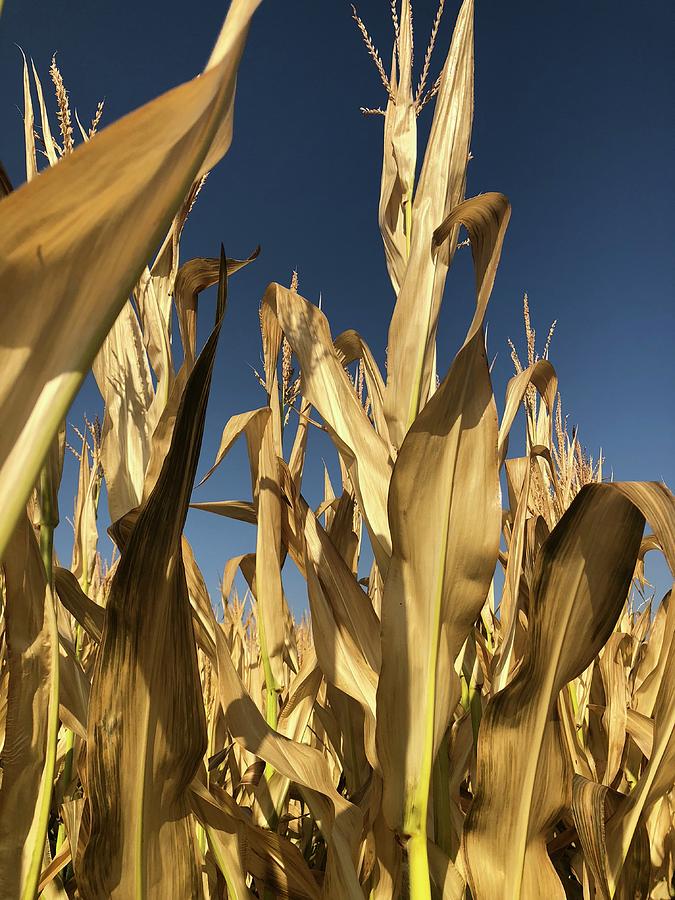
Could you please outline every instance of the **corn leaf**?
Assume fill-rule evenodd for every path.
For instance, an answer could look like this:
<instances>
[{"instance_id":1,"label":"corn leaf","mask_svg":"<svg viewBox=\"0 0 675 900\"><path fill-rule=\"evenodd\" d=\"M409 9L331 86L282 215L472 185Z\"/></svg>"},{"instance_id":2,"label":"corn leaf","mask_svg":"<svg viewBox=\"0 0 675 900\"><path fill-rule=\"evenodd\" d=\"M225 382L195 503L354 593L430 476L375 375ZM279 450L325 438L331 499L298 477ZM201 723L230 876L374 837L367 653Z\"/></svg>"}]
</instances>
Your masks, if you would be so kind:
<instances>
[{"instance_id":1,"label":"corn leaf","mask_svg":"<svg viewBox=\"0 0 675 900\"><path fill-rule=\"evenodd\" d=\"M506 898L564 897L563 887L546 853L545 829L571 801L571 772L566 770L559 731L554 715L556 697L563 686L586 668L611 633L627 596L645 521L638 511L614 486L597 484L584 486L539 552L532 591L528 646L520 670L509 685L490 700L482 719L478 743L477 787L464 830L465 851L473 894Z\"/></svg>"},{"instance_id":2,"label":"corn leaf","mask_svg":"<svg viewBox=\"0 0 675 900\"><path fill-rule=\"evenodd\" d=\"M377 749L383 772L383 812L390 827L403 835L411 835L422 853L426 854L426 819L431 772L435 756L461 692L453 663L486 599L497 557L501 519L497 450L497 419L481 327L494 280L510 210L505 197L489 193L459 205L445 225L449 235L457 222L464 222L470 233L476 274L476 311L466 339L444 381L412 425L398 454L389 495L389 513L394 552L385 582L382 604L382 666L377 695Z\"/></svg>"},{"instance_id":3,"label":"corn leaf","mask_svg":"<svg viewBox=\"0 0 675 900\"><path fill-rule=\"evenodd\" d=\"M47 584L44 567L34 533L26 515L22 514L11 537L3 563L6 589L6 628L8 679L6 732L2 754L3 774L0 789L0 896L5 900L32 900L36 893L44 854L55 764L56 734L58 727L59 672L58 637L53 595Z\"/></svg>"},{"instance_id":4,"label":"corn leaf","mask_svg":"<svg viewBox=\"0 0 675 900\"><path fill-rule=\"evenodd\" d=\"M133 524L111 586L93 680L88 723L87 777L90 830L80 867L82 896L142 897L151 892L201 897L201 881L193 848L194 836L187 791L206 748L206 727L181 538L200 450L210 381L225 304L225 271L223 259L216 325L187 382L177 414L170 447L154 489Z\"/></svg>"},{"instance_id":5,"label":"corn leaf","mask_svg":"<svg viewBox=\"0 0 675 900\"><path fill-rule=\"evenodd\" d=\"M226 151L231 140L235 77L249 21L260 0L234 0L206 71L201 76L173 90L107 128L52 167L0 202L3 225L0 241L0 408L3 427L0 436L0 557L36 477L50 443L94 357L133 288L153 247L162 239L188 189L199 173L208 170Z\"/></svg>"}]
</instances>

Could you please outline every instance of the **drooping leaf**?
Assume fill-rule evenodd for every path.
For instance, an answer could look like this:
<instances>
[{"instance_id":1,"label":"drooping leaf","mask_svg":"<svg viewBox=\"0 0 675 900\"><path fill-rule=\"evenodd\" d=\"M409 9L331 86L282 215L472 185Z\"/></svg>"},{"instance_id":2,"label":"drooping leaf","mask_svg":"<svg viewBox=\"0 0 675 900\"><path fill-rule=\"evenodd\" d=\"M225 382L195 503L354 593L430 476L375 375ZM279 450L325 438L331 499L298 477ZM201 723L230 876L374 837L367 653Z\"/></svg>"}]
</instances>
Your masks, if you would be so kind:
<instances>
[{"instance_id":1,"label":"drooping leaf","mask_svg":"<svg viewBox=\"0 0 675 900\"><path fill-rule=\"evenodd\" d=\"M0 436L0 556L30 491L52 439L107 332L114 323L154 247L163 238L175 212L198 173L209 170L226 151L231 140L235 76L250 19L260 0L234 0L205 72L201 76L173 90L107 128L55 165L0 201L3 226L0 237L0 408L3 427Z\"/></svg>"},{"instance_id":2,"label":"drooping leaf","mask_svg":"<svg viewBox=\"0 0 675 900\"><path fill-rule=\"evenodd\" d=\"M477 786L464 829L465 852L473 894L507 898L564 897L564 890L546 852L545 830L571 802L571 771L566 769L559 728L554 716L556 697L563 686L585 670L611 633L624 604L637 557L644 521L637 509L612 485L593 484L583 487L538 554L529 614L528 646L520 670L508 686L490 700L482 719L478 742Z\"/></svg>"}]
</instances>

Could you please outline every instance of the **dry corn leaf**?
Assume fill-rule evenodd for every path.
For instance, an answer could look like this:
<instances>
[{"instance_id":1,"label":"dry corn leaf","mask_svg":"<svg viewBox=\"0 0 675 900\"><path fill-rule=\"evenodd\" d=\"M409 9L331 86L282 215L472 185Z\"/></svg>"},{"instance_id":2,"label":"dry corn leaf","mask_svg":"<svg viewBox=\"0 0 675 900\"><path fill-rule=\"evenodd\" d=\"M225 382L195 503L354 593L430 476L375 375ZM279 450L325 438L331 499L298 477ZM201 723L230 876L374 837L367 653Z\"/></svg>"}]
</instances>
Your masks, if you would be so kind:
<instances>
[{"instance_id":1,"label":"dry corn leaf","mask_svg":"<svg viewBox=\"0 0 675 900\"><path fill-rule=\"evenodd\" d=\"M651 755L653 743L654 723L652 719L647 717L632 709L628 708L626 718L626 731L633 739L645 757L649 759Z\"/></svg>"},{"instance_id":2,"label":"dry corn leaf","mask_svg":"<svg viewBox=\"0 0 675 900\"><path fill-rule=\"evenodd\" d=\"M218 283L220 266L220 261L218 257L209 258L197 257L184 262L178 270L175 281L174 293L185 363L190 370L193 366L196 356L197 324L197 306L199 293ZM255 260L259 254L260 246L246 260L227 259L228 277Z\"/></svg>"},{"instance_id":3,"label":"dry corn leaf","mask_svg":"<svg viewBox=\"0 0 675 900\"><path fill-rule=\"evenodd\" d=\"M367 596L359 586L348 567L337 551L329 535L317 520L304 499L300 497L297 502L298 516L303 533L307 555L315 568L325 594L330 604L336 627L348 633L368 668L374 673L379 673L381 664L380 627L378 618Z\"/></svg>"},{"instance_id":4,"label":"dry corn leaf","mask_svg":"<svg viewBox=\"0 0 675 900\"><path fill-rule=\"evenodd\" d=\"M314 645L321 670L329 683L357 701L366 716L367 741L366 752L369 761L374 768L378 768L375 746L375 716L377 675L370 667L347 629L341 627L326 596L314 566L308 558L306 562L307 585L311 616L312 616Z\"/></svg>"},{"instance_id":5,"label":"dry corn leaf","mask_svg":"<svg viewBox=\"0 0 675 900\"><path fill-rule=\"evenodd\" d=\"M360 815L357 809L336 791L324 756L314 748L292 741L270 728L246 691L233 665L222 628L216 629L219 691L229 730L237 742L250 752L263 759L284 776L300 786L329 847L329 857L326 875L326 897L360 900L362 896L354 866L354 854L360 828Z\"/></svg>"},{"instance_id":6,"label":"dry corn leaf","mask_svg":"<svg viewBox=\"0 0 675 900\"><path fill-rule=\"evenodd\" d=\"M21 49L23 60L23 77L24 111L23 117L24 127L24 137L26 168L26 179L29 181L38 174L35 141L35 128L33 108L30 87L30 83L27 63L25 55Z\"/></svg>"},{"instance_id":7,"label":"dry corn leaf","mask_svg":"<svg viewBox=\"0 0 675 900\"><path fill-rule=\"evenodd\" d=\"M413 54L413 30L411 0L401 0L401 19L392 60L389 96L385 114L383 160L378 213L379 225L384 245L386 263L394 291L397 296L405 274L409 253L412 199L417 155L417 137L416 110L413 95L412 76Z\"/></svg>"},{"instance_id":8,"label":"dry corn leaf","mask_svg":"<svg viewBox=\"0 0 675 900\"><path fill-rule=\"evenodd\" d=\"M322 676L317 664L315 651L312 647L306 655L300 670L289 687L288 697L278 718L277 731L291 740L298 743L302 742L312 713L317 694L321 684ZM266 823L277 821L280 814L290 786L290 779L275 770L265 781L262 790L257 793L258 803L264 814L258 819L264 819ZM263 821L257 823L262 825Z\"/></svg>"},{"instance_id":9,"label":"dry corn leaf","mask_svg":"<svg viewBox=\"0 0 675 900\"><path fill-rule=\"evenodd\" d=\"M0 556L29 493L53 437L104 338L115 321L152 250L163 237L177 208L197 175L209 169L226 151L231 140L235 76L250 19L260 0L234 0L205 73L111 125L58 163L0 202L3 227L0 237L0 410L3 426L0 436Z\"/></svg>"},{"instance_id":10,"label":"dry corn leaf","mask_svg":"<svg viewBox=\"0 0 675 900\"><path fill-rule=\"evenodd\" d=\"M240 866L272 892L274 897L295 900L319 900L321 892L299 850L291 842L274 832L265 830L249 822L244 812L226 792L214 786L209 793L202 787L198 790L193 782L193 803L209 829L211 837L230 834L236 826L239 836L242 862Z\"/></svg>"},{"instance_id":11,"label":"dry corn leaf","mask_svg":"<svg viewBox=\"0 0 675 900\"><path fill-rule=\"evenodd\" d=\"M54 569L55 590L62 604L93 640L100 642L105 620L105 608L100 606L93 601L84 593L73 572L56 565Z\"/></svg>"},{"instance_id":12,"label":"dry corn leaf","mask_svg":"<svg viewBox=\"0 0 675 900\"><path fill-rule=\"evenodd\" d=\"M465 0L460 10L442 75L434 112L434 117L412 209L412 227L409 239L409 256L389 329L385 405L391 442L399 448L408 429L435 389L435 345L438 318L448 269L454 253L460 221L454 219L451 231L442 241L432 240L432 233L463 199L464 195L473 113L473 0Z\"/></svg>"},{"instance_id":13,"label":"dry corn leaf","mask_svg":"<svg viewBox=\"0 0 675 900\"><path fill-rule=\"evenodd\" d=\"M201 897L201 881L193 848L194 828L186 792L206 749L206 726L181 538L200 450L212 370L225 307L225 262L223 256L216 325L188 379L176 417L170 448L155 486L132 527L111 586L93 680L89 711L87 759L87 798L92 824L80 866L78 885L84 898L141 896L151 889L167 895Z\"/></svg>"},{"instance_id":14,"label":"dry corn leaf","mask_svg":"<svg viewBox=\"0 0 675 900\"><path fill-rule=\"evenodd\" d=\"M524 459L524 477L517 501L509 543L505 580L500 606L500 629L502 633L502 642L493 669L494 693L502 689L508 681L513 650L519 623L519 603L521 576L523 568L523 556L527 545L526 538L527 514L529 510L531 473L537 459L547 453L546 448L539 445L532 448L530 455ZM521 459L507 460L507 469L512 470L513 464L523 463Z\"/></svg>"},{"instance_id":15,"label":"dry corn leaf","mask_svg":"<svg viewBox=\"0 0 675 900\"><path fill-rule=\"evenodd\" d=\"M7 649L8 686L5 740L2 752L2 782L0 788L0 899L5 900L31 900L35 896L42 866L50 807L58 725L59 671L58 636L53 594L48 587L40 551L26 514L22 513L12 535L3 560L5 579L5 637Z\"/></svg>"},{"instance_id":16,"label":"dry corn leaf","mask_svg":"<svg viewBox=\"0 0 675 900\"><path fill-rule=\"evenodd\" d=\"M576 774L573 780L572 809L577 833L588 865L592 873L597 894L604 900L632 900L648 896L650 876L648 834L644 825L632 836L619 881L615 888L610 888L607 876L607 854L605 820L615 811L623 796L605 785L589 781Z\"/></svg>"},{"instance_id":17,"label":"dry corn leaf","mask_svg":"<svg viewBox=\"0 0 675 900\"><path fill-rule=\"evenodd\" d=\"M603 777L603 784L611 786L620 768L626 735L626 729L628 690L625 668L624 654L629 643L631 636L617 631L609 639L601 654L599 666L605 690L606 706L602 719L603 725L607 733L608 741L607 763Z\"/></svg>"},{"instance_id":18,"label":"dry corn leaf","mask_svg":"<svg viewBox=\"0 0 675 900\"><path fill-rule=\"evenodd\" d=\"M257 513L253 504L249 501L239 500L240 501L233 500L229 501L218 501L195 503L191 504L191 508L198 509L209 512L251 524L257 524Z\"/></svg>"},{"instance_id":19,"label":"dry corn leaf","mask_svg":"<svg viewBox=\"0 0 675 900\"><path fill-rule=\"evenodd\" d=\"M285 637L284 628L284 607L281 577L282 556L281 539L281 497L278 476L277 458L275 453L273 427L274 416L268 416L260 446L258 473L259 484L257 513L256 576L257 626L263 660L269 660L271 678L266 677L269 689L280 691L283 685L283 657Z\"/></svg>"},{"instance_id":20,"label":"dry corn leaf","mask_svg":"<svg viewBox=\"0 0 675 900\"><path fill-rule=\"evenodd\" d=\"M282 328L300 363L303 395L321 415L334 442L349 471L364 518L367 524L374 552L382 571L386 571L391 550L391 542L386 511L386 503L391 467L387 446L371 425L333 344L328 323L322 312L295 292L273 283L267 290L262 304L276 311Z\"/></svg>"},{"instance_id":21,"label":"dry corn leaf","mask_svg":"<svg viewBox=\"0 0 675 900\"><path fill-rule=\"evenodd\" d=\"M75 577L87 585L91 584L96 564L96 550L98 538L97 521L98 500L100 485L98 458L98 447L94 448L95 455L93 466L89 461L89 449L83 436L78 477L78 487L75 505L73 550L71 565L71 570Z\"/></svg>"},{"instance_id":22,"label":"dry corn leaf","mask_svg":"<svg viewBox=\"0 0 675 900\"><path fill-rule=\"evenodd\" d=\"M86 741L86 733L87 713L90 694L90 680L85 673L77 656L75 646L61 636L59 650L59 717L63 723L81 739Z\"/></svg>"},{"instance_id":23,"label":"dry corn leaf","mask_svg":"<svg viewBox=\"0 0 675 900\"><path fill-rule=\"evenodd\" d=\"M542 358L509 380L506 391L504 412L499 430L499 448L500 464L504 461L508 447L508 438L516 414L522 402L528 387L531 383L537 388L550 414L552 415L558 383L557 376L553 367L549 361ZM550 439L546 446L550 446Z\"/></svg>"},{"instance_id":24,"label":"dry corn leaf","mask_svg":"<svg viewBox=\"0 0 675 900\"><path fill-rule=\"evenodd\" d=\"M226 424L222 434L219 448L214 463L200 481L200 486L206 481L220 464L242 432L246 437L254 496L258 485L258 470L260 449L263 433L270 415L270 407L263 407L258 409L232 416Z\"/></svg>"},{"instance_id":25,"label":"dry corn leaf","mask_svg":"<svg viewBox=\"0 0 675 900\"><path fill-rule=\"evenodd\" d=\"M141 504L146 469L150 458L152 433L154 426L149 414L155 395L150 369L137 316L131 303L126 301L93 362L92 369L105 404L105 411L101 441L101 460L105 476L110 518L113 523Z\"/></svg>"},{"instance_id":26,"label":"dry corn leaf","mask_svg":"<svg viewBox=\"0 0 675 900\"><path fill-rule=\"evenodd\" d=\"M486 194L462 203L444 224L443 240L460 221L465 224L471 237L476 279L476 311L464 343L442 384L412 424L398 454L388 498L393 552L382 599L382 665L377 694L377 750L383 773L383 811L389 826L403 836L412 836L408 843L413 867L418 854L426 854L426 821L432 764L461 693L453 663L486 599L498 554L501 513L497 450L497 417L488 369L482 326L510 213L508 201L500 194Z\"/></svg>"},{"instance_id":27,"label":"dry corn leaf","mask_svg":"<svg viewBox=\"0 0 675 900\"><path fill-rule=\"evenodd\" d=\"M334 342L335 349L342 355L342 361L345 366L358 359L363 362L365 380L372 411L373 419L376 430L386 443L389 443L388 428L384 411L384 398L385 386L380 371L369 347L360 335L355 331L350 329L338 335Z\"/></svg>"},{"instance_id":28,"label":"dry corn leaf","mask_svg":"<svg viewBox=\"0 0 675 900\"><path fill-rule=\"evenodd\" d=\"M623 866L643 821L643 817L657 799L670 789L675 781L675 606L671 603L668 608L660 656L655 672L659 679L652 715L654 722L651 756L633 791L622 798L607 825L606 845L607 849L608 883L612 892L620 881ZM616 486L641 512L648 521L661 546L672 575L675 577L675 499L665 485L656 483L623 483Z\"/></svg>"},{"instance_id":29,"label":"dry corn leaf","mask_svg":"<svg viewBox=\"0 0 675 900\"><path fill-rule=\"evenodd\" d=\"M227 887L227 897L233 900L252 900L253 896L246 883L245 846L243 837L244 825L238 817L229 815L220 806L205 786L195 779L191 785L190 802L193 812L204 828L206 833L210 849L214 856L217 865L225 879Z\"/></svg>"},{"instance_id":30,"label":"dry corn leaf","mask_svg":"<svg viewBox=\"0 0 675 900\"><path fill-rule=\"evenodd\" d=\"M476 896L512 898L564 897L563 887L547 855L545 833L571 799L571 771L566 771L555 715L556 698L563 686L584 671L610 635L623 607L637 558L644 521L637 509L612 485L584 486L539 552L530 602L528 644L521 668L511 683L489 702L482 719L478 742L477 781L473 804L465 822L464 847L472 891Z\"/></svg>"}]
</instances>

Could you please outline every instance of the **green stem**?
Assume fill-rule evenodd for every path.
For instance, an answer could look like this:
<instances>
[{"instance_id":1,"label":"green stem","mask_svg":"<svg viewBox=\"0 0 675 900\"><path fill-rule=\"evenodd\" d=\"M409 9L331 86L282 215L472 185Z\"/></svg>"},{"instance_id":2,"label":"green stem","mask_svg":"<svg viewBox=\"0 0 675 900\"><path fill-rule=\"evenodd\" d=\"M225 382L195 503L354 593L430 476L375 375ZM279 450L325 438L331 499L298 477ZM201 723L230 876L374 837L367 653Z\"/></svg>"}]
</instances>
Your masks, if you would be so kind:
<instances>
[{"instance_id":1,"label":"green stem","mask_svg":"<svg viewBox=\"0 0 675 900\"><path fill-rule=\"evenodd\" d=\"M442 566L437 575L433 599L433 622L426 688L424 732L418 781L405 801L409 808L404 817L404 833L410 835L407 844L411 900L431 900L431 891L429 867L427 853L427 813L434 757L433 746L435 714L436 680L441 622L443 577L444 571ZM445 519L441 539L441 546L445 547L448 541L449 519Z\"/></svg>"},{"instance_id":2,"label":"green stem","mask_svg":"<svg viewBox=\"0 0 675 900\"><path fill-rule=\"evenodd\" d=\"M51 671L49 705L47 716L47 738L45 760L39 797L39 807L35 837L34 850L25 882L22 900L28 900L36 895L47 836L54 776L59 725L58 707L59 691L59 655L58 632L53 590L53 536L56 515L52 505L52 487L49 467L45 464L40 477L40 548L49 589L46 593L44 613L45 619L51 620L50 639Z\"/></svg>"},{"instance_id":3,"label":"green stem","mask_svg":"<svg viewBox=\"0 0 675 900\"><path fill-rule=\"evenodd\" d=\"M583 722L577 724L577 719L579 711L579 706L577 698L576 685L574 680L567 685L573 711L573 722L576 733L582 747L585 747L585 741L583 731Z\"/></svg>"},{"instance_id":4,"label":"green stem","mask_svg":"<svg viewBox=\"0 0 675 900\"><path fill-rule=\"evenodd\" d=\"M426 823L422 828L408 840L407 847L409 870L409 878L410 900L431 900L430 872L428 862L426 828Z\"/></svg>"}]
</instances>

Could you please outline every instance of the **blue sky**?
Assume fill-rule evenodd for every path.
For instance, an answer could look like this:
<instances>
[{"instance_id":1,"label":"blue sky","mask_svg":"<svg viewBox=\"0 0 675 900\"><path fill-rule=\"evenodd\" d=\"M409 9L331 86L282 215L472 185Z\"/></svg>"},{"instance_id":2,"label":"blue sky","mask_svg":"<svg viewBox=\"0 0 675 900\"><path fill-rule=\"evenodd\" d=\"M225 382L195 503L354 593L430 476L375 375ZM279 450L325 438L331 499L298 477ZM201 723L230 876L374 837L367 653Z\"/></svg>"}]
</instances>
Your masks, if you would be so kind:
<instances>
[{"instance_id":1,"label":"blue sky","mask_svg":"<svg viewBox=\"0 0 675 900\"><path fill-rule=\"evenodd\" d=\"M558 372L565 409L594 458L602 446L606 473L618 479L663 479L672 489L675 479L674 275L671 214L673 198L672 61L673 5L661 0L638 6L629 2L506 3L478 0L476 15L476 104L468 194L499 189L511 199L513 214L488 315L490 355L498 353L493 375L498 406L512 371L506 338L522 343L522 294L528 291L535 326L542 341L553 318L558 321L550 357ZM334 335L351 326L361 332L381 362L393 303L376 222L383 120L362 118L358 107L383 104L383 92L345 2L264 0L254 20L240 73L233 148L209 179L188 222L181 257L217 255L221 240L230 256L244 256L261 243L261 258L232 279L228 316L222 334L204 442L202 472L211 464L227 417L260 405L264 399L250 369L260 363L257 305L269 281L288 282L292 268L299 271L301 294L322 300ZM16 185L23 179L20 45L34 60L45 84L54 50L79 117L87 121L105 96L104 125L198 72L207 58L226 7L211 0L189 4L168 2L97 4L6 1L0 27L0 155ZM186 530L212 590L227 558L255 548L253 527L191 512ZM469 252L459 253L448 283L439 336L439 368L445 371L463 337L472 302ZM237 448L195 499L245 498L250 491L244 448ZM385 59L389 58L392 34L387 0L367 0L358 8ZM337 471L329 443L313 433L306 489L310 502L319 500L321 457ZM416 0L415 16L418 71L436 6L427 0ZM71 410L70 422L100 413L100 399L90 379ZM448 1L441 28L434 75L443 60L459 3ZM75 459L66 462L62 518L70 514ZM286 589L296 610L304 605L301 580L289 572ZM57 550L69 558L69 526L64 521L57 536ZM647 567L660 590L668 581L661 562ZM419 120L423 141L431 119L428 108Z\"/></svg>"}]
</instances>

